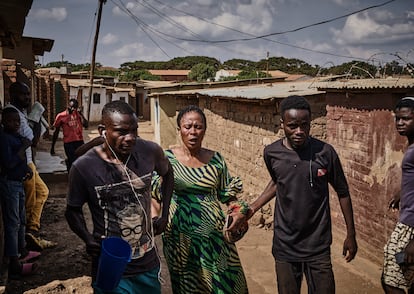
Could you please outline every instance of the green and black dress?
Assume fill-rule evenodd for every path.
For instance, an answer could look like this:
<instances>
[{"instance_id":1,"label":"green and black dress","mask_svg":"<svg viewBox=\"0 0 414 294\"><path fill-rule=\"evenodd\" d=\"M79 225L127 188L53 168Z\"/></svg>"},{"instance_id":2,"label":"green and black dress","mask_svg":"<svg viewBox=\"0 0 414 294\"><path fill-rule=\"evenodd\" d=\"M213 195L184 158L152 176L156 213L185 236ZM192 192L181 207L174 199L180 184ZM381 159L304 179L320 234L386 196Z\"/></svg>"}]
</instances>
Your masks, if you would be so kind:
<instances>
[{"instance_id":1,"label":"green and black dress","mask_svg":"<svg viewBox=\"0 0 414 294\"><path fill-rule=\"evenodd\" d=\"M167 150L166 153L174 169L174 191L170 208L169 223L163 235L163 247L169 270L174 293L248 293L245 277L235 245L227 243L223 236L223 228L225 216L220 203L225 203L232 197L242 190L242 183L239 177L230 177L224 158L217 151L208 164L198 168L187 167L179 162L171 150Z\"/></svg>"}]
</instances>

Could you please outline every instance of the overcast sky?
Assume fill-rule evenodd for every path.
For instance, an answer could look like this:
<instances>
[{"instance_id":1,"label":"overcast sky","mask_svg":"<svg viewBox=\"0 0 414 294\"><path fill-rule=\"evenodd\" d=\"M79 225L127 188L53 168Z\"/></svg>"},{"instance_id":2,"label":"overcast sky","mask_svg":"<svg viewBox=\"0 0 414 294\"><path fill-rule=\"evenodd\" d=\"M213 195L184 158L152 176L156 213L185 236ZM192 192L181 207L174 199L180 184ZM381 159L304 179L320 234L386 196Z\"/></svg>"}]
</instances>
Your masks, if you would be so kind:
<instances>
[{"instance_id":1,"label":"overcast sky","mask_svg":"<svg viewBox=\"0 0 414 294\"><path fill-rule=\"evenodd\" d=\"M164 61L189 55L214 57L222 62L234 58L238 58L256 61L266 58L268 51L270 57L298 58L311 64L328 67L357 59L367 59L377 65L394 60L414 63L414 0L408 0L203 0L137 0L133 1L119 0L109 0L104 4L99 37L96 61L106 66L120 67L121 63L139 60L150 61ZM75 64L91 62L92 52L99 0L34 0L26 22L24 36L53 39L55 41L51 52L46 52L39 60L42 64L63 59ZM375 5L380 7L373 8L354 14L352 13Z\"/></svg>"}]
</instances>

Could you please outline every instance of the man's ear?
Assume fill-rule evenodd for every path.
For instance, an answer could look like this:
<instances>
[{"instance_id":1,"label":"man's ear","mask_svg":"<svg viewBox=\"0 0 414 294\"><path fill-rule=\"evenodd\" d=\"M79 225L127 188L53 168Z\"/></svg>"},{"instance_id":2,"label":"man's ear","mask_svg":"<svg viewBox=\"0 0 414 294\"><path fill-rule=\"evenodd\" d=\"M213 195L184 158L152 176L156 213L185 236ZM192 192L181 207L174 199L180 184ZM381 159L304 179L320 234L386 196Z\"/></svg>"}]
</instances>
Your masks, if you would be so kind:
<instances>
[{"instance_id":1,"label":"man's ear","mask_svg":"<svg viewBox=\"0 0 414 294\"><path fill-rule=\"evenodd\" d=\"M103 124L99 124L97 128L98 128L98 131L101 136L104 129L105 131L105 126Z\"/></svg>"}]
</instances>

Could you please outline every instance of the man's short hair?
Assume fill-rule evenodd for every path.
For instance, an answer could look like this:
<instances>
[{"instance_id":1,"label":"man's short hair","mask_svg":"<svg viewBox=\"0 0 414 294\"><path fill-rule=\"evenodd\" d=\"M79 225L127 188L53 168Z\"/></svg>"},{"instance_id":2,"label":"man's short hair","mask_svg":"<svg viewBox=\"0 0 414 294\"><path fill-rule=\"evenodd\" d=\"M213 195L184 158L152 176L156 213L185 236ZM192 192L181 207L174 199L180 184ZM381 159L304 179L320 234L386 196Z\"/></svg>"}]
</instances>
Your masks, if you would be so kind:
<instances>
[{"instance_id":1,"label":"man's short hair","mask_svg":"<svg viewBox=\"0 0 414 294\"><path fill-rule=\"evenodd\" d=\"M20 92L24 89L29 87L24 83L19 81L12 83L9 88L9 93L10 97L12 100L16 98Z\"/></svg>"},{"instance_id":2,"label":"man's short hair","mask_svg":"<svg viewBox=\"0 0 414 294\"><path fill-rule=\"evenodd\" d=\"M13 107L7 107L3 109L2 112L2 117L7 116L5 115L13 114L17 113L18 115L18 110Z\"/></svg>"},{"instance_id":3,"label":"man's short hair","mask_svg":"<svg viewBox=\"0 0 414 294\"><path fill-rule=\"evenodd\" d=\"M102 110L102 119L114 113L127 114L133 114L135 113L131 106L127 103L123 101L119 100L115 100L104 105L104 106Z\"/></svg>"},{"instance_id":4,"label":"man's short hair","mask_svg":"<svg viewBox=\"0 0 414 294\"><path fill-rule=\"evenodd\" d=\"M73 98L72 97L69 101L69 104L71 102L79 104L77 99Z\"/></svg>"},{"instance_id":5,"label":"man's short hair","mask_svg":"<svg viewBox=\"0 0 414 294\"><path fill-rule=\"evenodd\" d=\"M402 108L410 108L413 112L414 110L414 97L405 97L403 98L397 102L396 107L395 105L395 110L398 110Z\"/></svg>"},{"instance_id":6,"label":"man's short hair","mask_svg":"<svg viewBox=\"0 0 414 294\"><path fill-rule=\"evenodd\" d=\"M282 100L280 104L280 113L282 118L286 110L293 109L299 109L308 110L310 115L311 113L311 108L309 102L302 96L292 95L294 96L289 96Z\"/></svg>"}]
</instances>

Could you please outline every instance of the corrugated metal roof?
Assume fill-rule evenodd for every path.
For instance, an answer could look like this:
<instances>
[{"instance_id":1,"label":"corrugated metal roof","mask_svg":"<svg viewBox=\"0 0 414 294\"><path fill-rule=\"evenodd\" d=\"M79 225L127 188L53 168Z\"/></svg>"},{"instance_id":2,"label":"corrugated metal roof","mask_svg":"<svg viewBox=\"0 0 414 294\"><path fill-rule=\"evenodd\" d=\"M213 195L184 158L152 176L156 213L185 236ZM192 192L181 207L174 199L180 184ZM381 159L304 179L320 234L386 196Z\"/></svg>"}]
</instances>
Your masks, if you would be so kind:
<instances>
[{"instance_id":1,"label":"corrugated metal roof","mask_svg":"<svg viewBox=\"0 0 414 294\"><path fill-rule=\"evenodd\" d=\"M187 76L190 71L191 70L147 70L153 75L158 75L162 76L165 75L174 75L183 76Z\"/></svg>"},{"instance_id":2,"label":"corrugated metal roof","mask_svg":"<svg viewBox=\"0 0 414 294\"><path fill-rule=\"evenodd\" d=\"M68 83L69 86L74 87L90 87L90 83L89 80L79 79L67 79ZM100 84L94 83L93 86L95 88L103 88L108 87L102 84Z\"/></svg>"},{"instance_id":3,"label":"corrugated metal roof","mask_svg":"<svg viewBox=\"0 0 414 294\"><path fill-rule=\"evenodd\" d=\"M372 89L383 89L390 88L388 89L397 88L414 88L414 78L387 78L385 79L346 79L328 82L317 82L312 85L321 90L336 89L338 90L341 89L367 90Z\"/></svg>"},{"instance_id":4,"label":"corrugated metal roof","mask_svg":"<svg viewBox=\"0 0 414 294\"><path fill-rule=\"evenodd\" d=\"M156 96L169 95L194 95L196 94L214 97L241 98L246 99L256 99L261 100L275 98L284 98L293 95L300 95L304 96L324 93L324 91L320 91L314 87L310 81L305 81L301 82L284 82L269 84L252 85L248 86L230 87L207 89L194 89L188 90L157 93L152 94L151 96L158 95Z\"/></svg>"}]
</instances>

